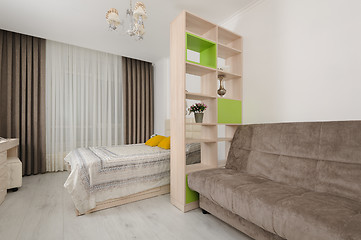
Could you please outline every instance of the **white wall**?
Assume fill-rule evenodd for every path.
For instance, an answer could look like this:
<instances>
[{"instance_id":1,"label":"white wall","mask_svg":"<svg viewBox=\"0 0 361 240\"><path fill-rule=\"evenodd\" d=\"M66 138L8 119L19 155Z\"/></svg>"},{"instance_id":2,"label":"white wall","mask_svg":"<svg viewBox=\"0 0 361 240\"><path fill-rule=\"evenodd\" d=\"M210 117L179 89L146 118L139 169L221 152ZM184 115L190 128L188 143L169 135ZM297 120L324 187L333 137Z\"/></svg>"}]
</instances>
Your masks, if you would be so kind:
<instances>
[{"instance_id":1,"label":"white wall","mask_svg":"<svg viewBox=\"0 0 361 240\"><path fill-rule=\"evenodd\" d=\"M309 121L361 119L361 0L268 0L259 2L254 6L241 12L227 21L224 26L242 35L244 39L244 106L244 123L251 123L297 121Z\"/></svg>"}]
</instances>

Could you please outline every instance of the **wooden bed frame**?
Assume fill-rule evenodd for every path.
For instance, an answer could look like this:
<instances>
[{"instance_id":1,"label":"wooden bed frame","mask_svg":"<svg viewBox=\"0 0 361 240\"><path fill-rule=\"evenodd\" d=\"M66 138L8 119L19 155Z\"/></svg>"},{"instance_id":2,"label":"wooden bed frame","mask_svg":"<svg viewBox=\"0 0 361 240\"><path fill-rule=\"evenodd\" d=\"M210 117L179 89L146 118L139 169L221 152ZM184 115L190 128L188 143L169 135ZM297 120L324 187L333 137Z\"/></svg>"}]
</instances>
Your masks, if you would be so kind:
<instances>
[{"instance_id":1,"label":"wooden bed frame","mask_svg":"<svg viewBox=\"0 0 361 240\"><path fill-rule=\"evenodd\" d=\"M170 193L170 184L150 189L137 193L122 197L118 198L111 199L101 202L96 203L96 207L87 211L86 213L82 214L75 208L76 215L79 216L110 208L120 206L125 204L142 200ZM71 172L71 165L65 162L68 173L69 172Z\"/></svg>"},{"instance_id":2,"label":"wooden bed frame","mask_svg":"<svg viewBox=\"0 0 361 240\"><path fill-rule=\"evenodd\" d=\"M86 212L85 214L87 214L101 210L102 210L118 206L129 203L146 199L150 198L169 193L170 191L170 184L159 187L158 187L141 192L134 194L118 198L112 199L97 203L95 208L92 209ZM80 214L78 210L76 208L76 212L77 216L79 216L84 215L84 214Z\"/></svg>"}]
</instances>

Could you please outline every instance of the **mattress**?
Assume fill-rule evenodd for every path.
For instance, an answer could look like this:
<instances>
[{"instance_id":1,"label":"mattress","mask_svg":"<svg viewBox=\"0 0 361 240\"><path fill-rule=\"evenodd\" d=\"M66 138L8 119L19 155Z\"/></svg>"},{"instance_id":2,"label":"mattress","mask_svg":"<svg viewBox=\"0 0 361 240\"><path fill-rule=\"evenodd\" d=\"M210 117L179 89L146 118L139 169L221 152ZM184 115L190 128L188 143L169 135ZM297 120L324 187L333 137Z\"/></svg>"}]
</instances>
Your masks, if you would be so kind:
<instances>
[{"instance_id":1,"label":"mattress","mask_svg":"<svg viewBox=\"0 0 361 240\"><path fill-rule=\"evenodd\" d=\"M107 200L126 196L169 184L170 180L169 176L170 172L170 150L166 150L158 147L150 147L144 144L132 144L130 145L125 145L106 147L97 147L79 148L69 153L64 160L71 165L71 172L64 185L71 197L77 210L82 214L96 207L96 202L102 202ZM187 163L192 164L200 161L200 148L199 144L188 144L186 148Z\"/></svg>"}]
</instances>

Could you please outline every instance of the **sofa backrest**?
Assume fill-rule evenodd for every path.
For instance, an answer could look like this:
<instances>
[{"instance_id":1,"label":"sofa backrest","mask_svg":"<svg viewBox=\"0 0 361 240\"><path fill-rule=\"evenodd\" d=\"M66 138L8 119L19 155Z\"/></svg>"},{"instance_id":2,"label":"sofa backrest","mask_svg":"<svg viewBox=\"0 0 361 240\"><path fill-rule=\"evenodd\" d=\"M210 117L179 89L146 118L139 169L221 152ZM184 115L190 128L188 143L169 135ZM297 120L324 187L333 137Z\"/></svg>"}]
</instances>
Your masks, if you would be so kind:
<instances>
[{"instance_id":1,"label":"sofa backrest","mask_svg":"<svg viewBox=\"0 0 361 240\"><path fill-rule=\"evenodd\" d=\"M262 176L271 180L301 187L319 192L324 192L350 198L361 202L361 121L340 121L338 122L281 123L271 124L243 125L238 128L232 141L226 164L226 168L234 169L256 175Z\"/></svg>"}]
</instances>

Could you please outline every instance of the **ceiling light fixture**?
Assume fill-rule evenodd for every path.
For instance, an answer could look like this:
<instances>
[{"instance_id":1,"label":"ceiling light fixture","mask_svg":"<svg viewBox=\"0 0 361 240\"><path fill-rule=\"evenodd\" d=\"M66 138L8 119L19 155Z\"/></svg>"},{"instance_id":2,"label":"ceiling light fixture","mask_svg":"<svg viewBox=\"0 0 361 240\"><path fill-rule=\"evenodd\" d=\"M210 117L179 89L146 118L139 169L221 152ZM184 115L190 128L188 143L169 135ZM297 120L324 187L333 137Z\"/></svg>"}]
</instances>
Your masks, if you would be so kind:
<instances>
[{"instance_id":1,"label":"ceiling light fixture","mask_svg":"<svg viewBox=\"0 0 361 240\"><path fill-rule=\"evenodd\" d=\"M120 29L128 35L134 37L138 40L142 40L145 33L144 20L147 19L147 14L146 9L144 3L140 2L136 2L134 9L132 9L132 0L130 0L130 7L126 11L125 20L120 21L120 16L119 18L118 10L114 8L110 8L106 14L106 20L109 26L109 30L115 31ZM129 27L126 29L124 28Z\"/></svg>"}]
</instances>

